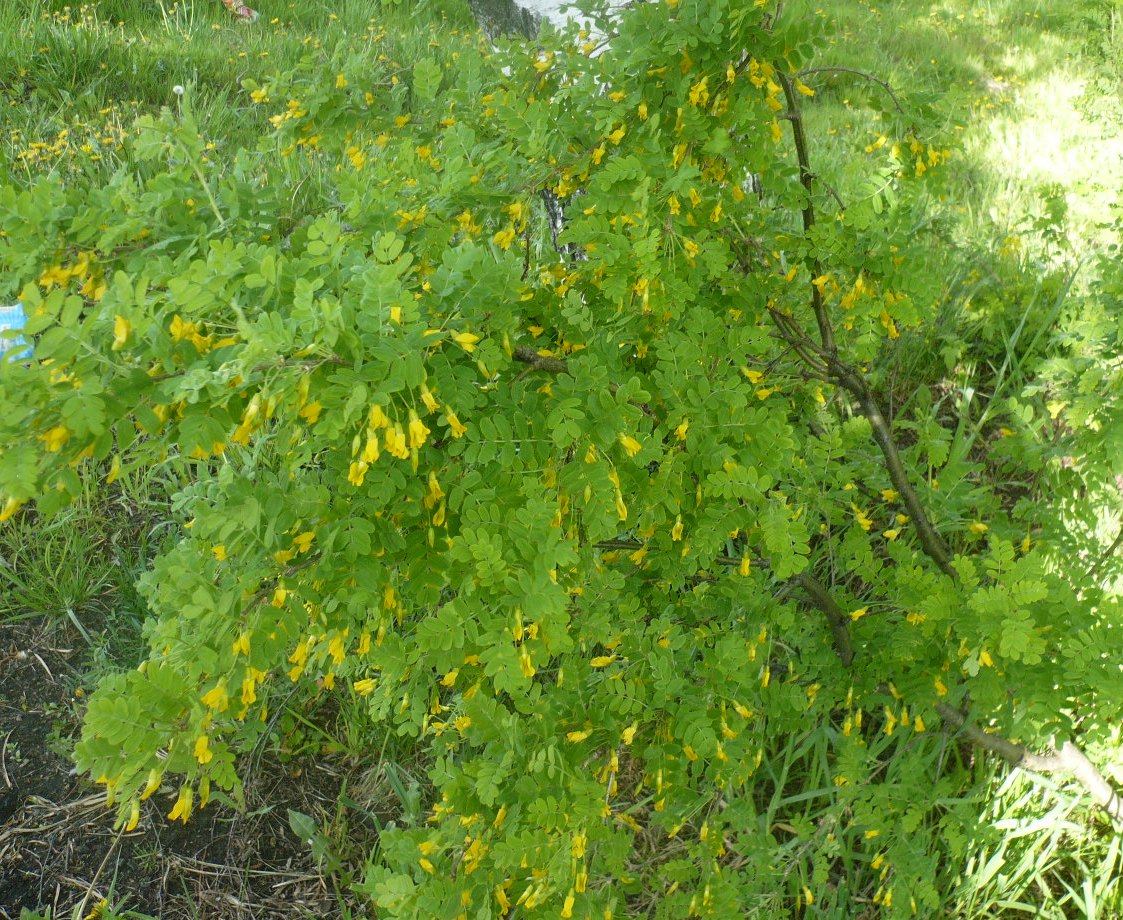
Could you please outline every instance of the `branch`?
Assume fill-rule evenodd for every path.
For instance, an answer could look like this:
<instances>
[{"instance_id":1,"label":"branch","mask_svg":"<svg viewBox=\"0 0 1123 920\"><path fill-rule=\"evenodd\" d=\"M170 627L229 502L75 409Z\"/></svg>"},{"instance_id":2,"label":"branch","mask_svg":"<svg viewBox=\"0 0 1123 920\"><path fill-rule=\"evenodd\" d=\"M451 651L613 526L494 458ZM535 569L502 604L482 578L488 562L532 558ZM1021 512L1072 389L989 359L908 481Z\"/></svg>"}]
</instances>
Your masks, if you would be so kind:
<instances>
[{"instance_id":1,"label":"branch","mask_svg":"<svg viewBox=\"0 0 1123 920\"><path fill-rule=\"evenodd\" d=\"M831 596L826 586L807 573L802 573L791 579L806 591L811 600L826 616L832 632L836 652L843 665L849 667L852 662L854 655L848 628L846 615Z\"/></svg>"},{"instance_id":2,"label":"branch","mask_svg":"<svg viewBox=\"0 0 1123 920\"><path fill-rule=\"evenodd\" d=\"M787 120L791 123L801 182L806 194L806 200L802 213L802 218L805 237L809 239L816 220L813 199L814 176L811 171L805 133L799 104L790 78L777 68L776 73L783 89L788 108L786 114ZM812 282L812 305L819 328L820 338L823 348L833 354L836 350L833 331L819 287ZM810 256L810 266L813 282L823 274L821 262L817 256Z\"/></svg>"},{"instance_id":3,"label":"branch","mask_svg":"<svg viewBox=\"0 0 1123 920\"><path fill-rule=\"evenodd\" d=\"M891 481L909 512L924 551L944 573L956 579L957 575L951 565L951 555L947 546L931 522L907 475L889 426L864 378L849 368L842 367L846 376L836 375L836 379L857 398L862 412L870 423L875 438L883 454Z\"/></svg>"},{"instance_id":4,"label":"branch","mask_svg":"<svg viewBox=\"0 0 1123 920\"><path fill-rule=\"evenodd\" d=\"M1049 755L1035 754L1022 745L985 730L968 721L960 711L945 703L936 703L936 709L941 719L957 727L972 744L998 755L1011 766L1042 774L1060 773L1072 776L1110 817L1117 830L1123 831L1123 800L1106 779L1079 748L1070 741L1065 741L1060 749Z\"/></svg>"},{"instance_id":5,"label":"branch","mask_svg":"<svg viewBox=\"0 0 1123 920\"><path fill-rule=\"evenodd\" d=\"M820 73L844 73L858 76L878 85L888 94L897 110L901 114L905 114L904 110L899 101L897 96L889 83L869 73L854 68L835 66L809 68L802 71L797 75L801 78Z\"/></svg>"},{"instance_id":6,"label":"branch","mask_svg":"<svg viewBox=\"0 0 1123 920\"><path fill-rule=\"evenodd\" d=\"M565 359L552 356L542 356L532 347L523 345L515 347L512 354L513 359L521 363L530 365L530 370L542 370L554 374L566 373L568 369Z\"/></svg>"}]
</instances>

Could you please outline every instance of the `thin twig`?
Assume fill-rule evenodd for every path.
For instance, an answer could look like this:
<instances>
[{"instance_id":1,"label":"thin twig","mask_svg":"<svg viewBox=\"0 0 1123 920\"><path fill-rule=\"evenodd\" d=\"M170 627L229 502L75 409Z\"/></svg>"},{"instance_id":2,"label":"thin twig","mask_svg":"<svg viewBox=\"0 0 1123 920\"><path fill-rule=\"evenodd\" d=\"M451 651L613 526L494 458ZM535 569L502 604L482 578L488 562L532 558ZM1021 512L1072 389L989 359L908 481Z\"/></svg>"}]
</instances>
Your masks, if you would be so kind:
<instances>
[{"instance_id":1,"label":"thin twig","mask_svg":"<svg viewBox=\"0 0 1123 920\"><path fill-rule=\"evenodd\" d=\"M899 101L891 85L887 82L869 73L854 68L833 66L825 66L806 69L800 72L798 76L802 78L821 73L845 73L855 75L863 78L882 87L892 100L895 107L900 114L905 114L904 110Z\"/></svg>"},{"instance_id":2,"label":"thin twig","mask_svg":"<svg viewBox=\"0 0 1123 920\"><path fill-rule=\"evenodd\" d=\"M1084 576L1084 580L1089 580L1095 576L1107 561L1123 543L1123 523L1121 523L1119 532L1112 543L1100 556Z\"/></svg>"}]
</instances>

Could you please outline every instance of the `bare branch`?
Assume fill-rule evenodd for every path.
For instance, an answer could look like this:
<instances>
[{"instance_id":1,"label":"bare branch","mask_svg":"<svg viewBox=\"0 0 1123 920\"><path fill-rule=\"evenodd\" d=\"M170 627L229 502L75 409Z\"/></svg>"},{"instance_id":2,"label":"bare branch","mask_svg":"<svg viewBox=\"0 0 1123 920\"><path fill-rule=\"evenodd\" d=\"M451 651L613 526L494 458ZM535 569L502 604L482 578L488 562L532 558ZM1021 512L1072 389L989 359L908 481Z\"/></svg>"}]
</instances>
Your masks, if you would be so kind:
<instances>
[{"instance_id":1,"label":"bare branch","mask_svg":"<svg viewBox=\"0 0 1123 920\"><path fill-rule=\"evenodd\" d=\"M957 709L945 703L936 703L936 709L942 720L958 728L972 744L996 754L1012 766L1042 774L1065 774L1073 776L1077 781L1109 816L1118 830L1123 830L1123 800L1106 779L1079 748L1070 741L1065 741L1059 750L1047 755L1035 754L1022 745L974 725Z\"/></svg>"}]
</instances>

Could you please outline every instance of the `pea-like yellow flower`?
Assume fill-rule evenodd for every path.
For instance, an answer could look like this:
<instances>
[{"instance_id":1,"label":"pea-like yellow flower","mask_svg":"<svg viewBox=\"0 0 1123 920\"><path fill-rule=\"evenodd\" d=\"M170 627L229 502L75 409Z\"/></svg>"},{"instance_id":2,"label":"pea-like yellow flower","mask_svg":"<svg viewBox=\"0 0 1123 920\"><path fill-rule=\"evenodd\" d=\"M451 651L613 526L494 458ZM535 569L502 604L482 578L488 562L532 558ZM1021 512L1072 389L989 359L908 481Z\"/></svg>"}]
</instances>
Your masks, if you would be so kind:
<instances>
[{"instance_id":1,"label":"pea-like yellow flower","mask_svg":"<svg viewBox=\"0 0 1123 920\"><path fill-rule=\"evenodd\" d=\"M201 735L196 740L194 747L194 755L197 761L201 764L205 764L213 759L213 752L209 747L209 738L205 735Z\"/></svg>"},{"instance_id":2,"label":"pea-like yellow flower","mask_svg":"<svg viewBox=\"0 0 1123 920\"><path fill-rule=\"evenodd\" d=\"M48 451L55 452L59 451L69 440L71 436L69 429L61 425L53 427L42 434L38 437L45 443Z\"/></svg>"},{"instance_id":3,"label":"pea-like yellow flower","mask_svg":"<svg viewBox=\"0 0 1123 920\"><path fill-rule=\"evenodd\" d=\"M422 384L420 388L420 397L428 412L434 412L438 410L440 405L426 384Z\"/></svg>"},{"instance_id":4,"label":"pea-like yellow flower","mask_svg":"<svg viewBox=\"0 0 1123 920\"><path fill-rule=\"evenodd\" d=\"M446 407L445 414L453 437L458 439L464 435L467 431L467 427L460 421L455 413Z\"/></svg>"},{"instance_id":5,"label":"pea-like yellow flower","mask_svg":"<svg viewBox=\"0 0 1123 920\"><path fill-rule=\"evenodd\" d=\"M202 696L201 700L206 707L211 710L220 712L225 711L228 707L229 701L227 692L224 683L220 681L215 687Z\"/></svg>"},{"instance_id":6,"label":"pea-like yellow flower","mask_svg":"<svg viewBox=\"0 0 1123 920\"><path fill-rule=\"evenodd\" d=\"M419 449L424 445L427 438L430 433L430 429L422 422L416 412L411 409L409 413L409 422L408 426L409 434L410 448Z\"/></svg>"},{"instance_id":7,"label":"pea-like yellow flower","mask_svg":"<svg viewBox=\"0 0 1123 920\"><path fill-rule=\"evenodd\" d=\"M168 816L170 820L181 820L186 824L191 813L193 800L193 791L190 786L182 786L176 802Z\"/></svg>"},{"instance_id":8,"label":"pea-like yellow flower","mask_svg":"<svg viewBox=\"0 0 1123 920\"><path fill-rule=\"evenodd\" d=\"M629 457L633 457L642 450L642 444L634 438L625 434L619 434L619 440Z\"/></svg>"},{"instance_id":9,"label":"pea-like yellow flower","mask_svg":"<svg viewBox=\"0 0 1123 920\"><path fill-rule=\"evenodd\" d=\"M475 350L477 345L480 340L480 336L469 332L461 332L453 335L453 341L467 352L471 353Z\"/></svg>"},{"instance_id":10,"label":"pea-like yellow flower","mask_svg":"<svg viewBox=\"0 0 1123 920\"><path fill-rule=\"evenodd\" d=\"M114 338L112 348L115 351L123 347L127 341L131 331L131 325L125 317L116 314L114 321Z\"/></svg>"}]
</instances>

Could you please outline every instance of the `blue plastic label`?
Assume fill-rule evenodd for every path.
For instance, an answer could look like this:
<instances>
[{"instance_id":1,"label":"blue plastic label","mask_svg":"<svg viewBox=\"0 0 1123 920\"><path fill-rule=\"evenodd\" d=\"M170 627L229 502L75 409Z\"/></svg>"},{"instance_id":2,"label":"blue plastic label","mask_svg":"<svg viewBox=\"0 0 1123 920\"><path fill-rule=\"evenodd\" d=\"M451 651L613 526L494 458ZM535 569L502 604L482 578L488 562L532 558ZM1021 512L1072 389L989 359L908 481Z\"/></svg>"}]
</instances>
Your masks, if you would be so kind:
<instances>
[{"instance_id":1,"label":"blue plastic label","mask_svg":"<svg viewBox=\"0 0 1123 920\"><path fill-rule=\"evenodd\" d=\"M0 336L0 356L5 356L9 360L21 360L30 358L33 350L22 336ZM13 330L22 330L26 323L26 316L21 303L8 306L0 306L0 331Z\"/></svg>"}]
</instances>

